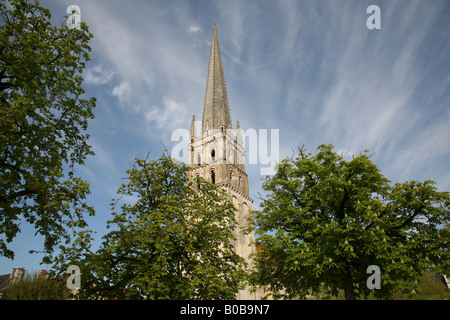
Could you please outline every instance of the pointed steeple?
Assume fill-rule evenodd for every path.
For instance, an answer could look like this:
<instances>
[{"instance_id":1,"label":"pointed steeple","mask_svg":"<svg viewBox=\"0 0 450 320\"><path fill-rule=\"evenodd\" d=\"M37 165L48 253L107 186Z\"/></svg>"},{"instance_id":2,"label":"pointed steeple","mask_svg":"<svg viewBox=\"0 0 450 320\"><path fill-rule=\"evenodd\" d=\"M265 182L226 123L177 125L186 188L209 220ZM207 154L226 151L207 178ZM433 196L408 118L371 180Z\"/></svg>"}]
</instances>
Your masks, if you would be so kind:
<instances>
[{"instance_id":1,"label":"pointed steeple","mask_svg":"<svg viewBox=\"0 0 450 320\"><path fill-rule=\"evenodd\" d=\"M242 132L239 121L237 121L236 135L236 139L237 143L241 146L243 145L243 139Z\"/></svg>"},{"instance_id":2,"label":"pointed steeple","mask_svg":"<svg viewBox=\"0 0 450 320\"><path fill-rule=\"evenodd\" d=\"M232 129L231 118L224 74L218 39L216 25L214 25L208 72L202 122L202 135L207 130L223 128L228 129Z\"/></svg>"},{"instance_id":3,"label":"pointed steeple","mask_svg":"<svg viewBox=\"0 0 450 320\"><path fill-rule=\"evenodd\" d=\"M193 115L193 118L191 123L191 127L190 134L191 142L193 142L195 138L196 133L195 120L195 115Z\"/></svg>"},{"instance_id":4,"label":"pointed steeple","mask_svg":"<svg viewBox=\"0 0 450 320\"><path fill-rule=\"evenodd\" d=\"M245 135L238 120L236 134L232 128L230 110L216 26L214 23L203 112L201 136L195 136L196 128L195 117L192 118L188 151L190 160L189 164L188 179L193 183L193 187L198 190L197 178L200 177L216 185L228 198L237 210L235 216L237 224L233 231L233 241L234 251L243 258L251 268L254 264L252 257L256 252L254 231L247 232L248 223L252 218L252 208L253 201L250 196L248 175L245 169ZM249 288L244 288L236 295L237 299L260 299L265 295L263 291L251 292Z\"/></svg>"}]
</instances>

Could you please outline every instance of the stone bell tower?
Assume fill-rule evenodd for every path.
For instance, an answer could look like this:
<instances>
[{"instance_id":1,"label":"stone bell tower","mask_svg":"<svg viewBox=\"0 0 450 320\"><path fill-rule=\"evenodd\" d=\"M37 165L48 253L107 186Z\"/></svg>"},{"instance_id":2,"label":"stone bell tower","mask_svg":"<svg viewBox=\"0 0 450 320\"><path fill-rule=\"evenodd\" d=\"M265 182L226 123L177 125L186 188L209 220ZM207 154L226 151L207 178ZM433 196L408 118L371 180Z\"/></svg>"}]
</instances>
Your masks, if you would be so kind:
<instances>
[{"instance_id":1,"label":"stone bell tower","mask_svg":"<svg viewBox=\"0 0 450 320\"><path fill-rule=\"evenodd\" d=\"M238 210L236 217L239 226L233 231L236 238L234 245L236 253L245 259L249 267L253 267L248 255L255 252L254 240L255 240L254 232L248 234L240 230L248 226L248 221L251 217L253 200L249 196L248 176L245 170L245 153L239 121L238 120L236 130L233 130L224 74L219 45L216 26L214 25L211 48L201 129L201 135L197 137L195 115L192 120L190 135L189 154L189 178L201 177L225 189L231 201ZM239 292L237 299L261 299L260 294L251 292L247 289Z\"/></svg>"}]
</instances>

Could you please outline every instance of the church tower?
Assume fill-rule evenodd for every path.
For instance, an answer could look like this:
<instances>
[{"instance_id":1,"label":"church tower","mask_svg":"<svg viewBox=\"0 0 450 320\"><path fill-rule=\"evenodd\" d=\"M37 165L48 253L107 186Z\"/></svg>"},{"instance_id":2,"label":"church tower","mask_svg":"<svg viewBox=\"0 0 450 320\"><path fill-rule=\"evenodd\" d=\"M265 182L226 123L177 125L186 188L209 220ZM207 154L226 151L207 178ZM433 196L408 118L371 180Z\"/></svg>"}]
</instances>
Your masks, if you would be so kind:
<instances>
[{"instance_id":1,"label":"church tower","mask_svg":"<svg viewBox=\"0 0 450 320\"><path fill-rule=\"evenodd\" d=\"M234 245L236 253L245 259L249 267L253 267L249 255L255 252L254 239L255 241L254 231L249 234L243 232L241 228L246 228L251 217L253 200L249 196L248 176L245 170L245 150L243 146L242 133L238 121L236 130L233 130L224 74L217 33L216 25L214 25L211 48L200 136L197 136L195 115L192 120L190 135L189 154L189 179L201 177L225 189L231 201L237 209L236 219L238 226L234 232L236 238ZM248 290L243 290L238 294L237 299L261 299L258 293L252 293Z\"/></svg>"}]
</instances>

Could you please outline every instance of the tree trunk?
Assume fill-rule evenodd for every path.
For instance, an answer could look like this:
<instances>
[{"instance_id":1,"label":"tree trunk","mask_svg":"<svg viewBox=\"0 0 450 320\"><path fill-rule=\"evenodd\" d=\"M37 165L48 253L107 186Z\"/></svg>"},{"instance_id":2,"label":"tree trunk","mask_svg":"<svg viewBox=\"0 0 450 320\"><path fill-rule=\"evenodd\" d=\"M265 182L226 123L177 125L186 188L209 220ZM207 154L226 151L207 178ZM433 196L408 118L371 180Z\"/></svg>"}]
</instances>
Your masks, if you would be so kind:
<instances>
[{"instance_id":1,"label":"tree trunk","mask_svg":"<svg viewBox=\"0 0 450 320\"><path fill-rule=\"evenodd\" d=\"M345 299L348 300L356 300L356 298L353 285L353 280L351 272L351 268L348 268L344 275L344 287Z\"/></svg>"}]
</instances>

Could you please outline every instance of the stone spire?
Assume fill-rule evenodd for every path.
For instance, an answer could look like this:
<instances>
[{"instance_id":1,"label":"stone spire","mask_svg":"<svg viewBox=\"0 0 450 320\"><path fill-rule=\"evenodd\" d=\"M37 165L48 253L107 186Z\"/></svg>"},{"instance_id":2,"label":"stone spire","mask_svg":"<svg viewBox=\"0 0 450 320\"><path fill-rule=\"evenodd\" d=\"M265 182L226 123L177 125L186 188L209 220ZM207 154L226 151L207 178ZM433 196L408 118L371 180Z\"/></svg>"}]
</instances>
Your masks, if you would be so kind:
<instances>
[{"instance_id":1,"label":"stone spire","mask_svg":"<svg viewBox=\"0 0 450 320\"><path fill-rule=\"evenodd\" d=\"M210 56L207 81L202 123L202 136L206 130L217 129L223 128L228 129L232 128L230 111L223 68L218 39L216 25L214 25Z\"/></svg>"},{"instance_id":2,"label":"stone spire","mask_svg":"<svg viewBox=\"0 0 450 320\"><path fill-rule=\"evenodd\" d=\"M236 139L237 143L241 146L243 145L243 139L242 132L239 121L237 121L236 135Z\"/></svg>"},{"instance_id":3,"label":"stone spire","mask_svg":"<svg viewBox=\"0 0 450 320\"><path fill-rule=\"evenodd\" d=\"M237 121L237 132L235 137L232 127L229 104L228 100L216 26L214 25L207 80L202 122L202 133L199 137L195 135L195 117L193 117L191 124L189 149L190 169L187 174L190 181L195 182L196 177L201 177L219 187L227 193L229 199L237 210L235 217L238 224L233 231L234 240L232 242L236 253L245 259L250 270L253 265L252 255L256 253L255 240L255 232L243 232L250 226L247 222L253 220L252 211L253 201L249 195L249 183L244 163L245 152L242 129ZM261 299L262 295L261 291L251 292L250 288L244 288L236 295L236 299Z\"/></svg>"},{"instance_id":4,"label":"stone spire","mask_svg":"<svg viewBox=\"0 0 450 320\"><path fill-rule=\"evenodd\" d=\"M191 124L191 128L190 133L191 143L195 141L194 140L196 135L195 118L195 115L193 115L193 118Z\"/></svg>"}]
</instances>

